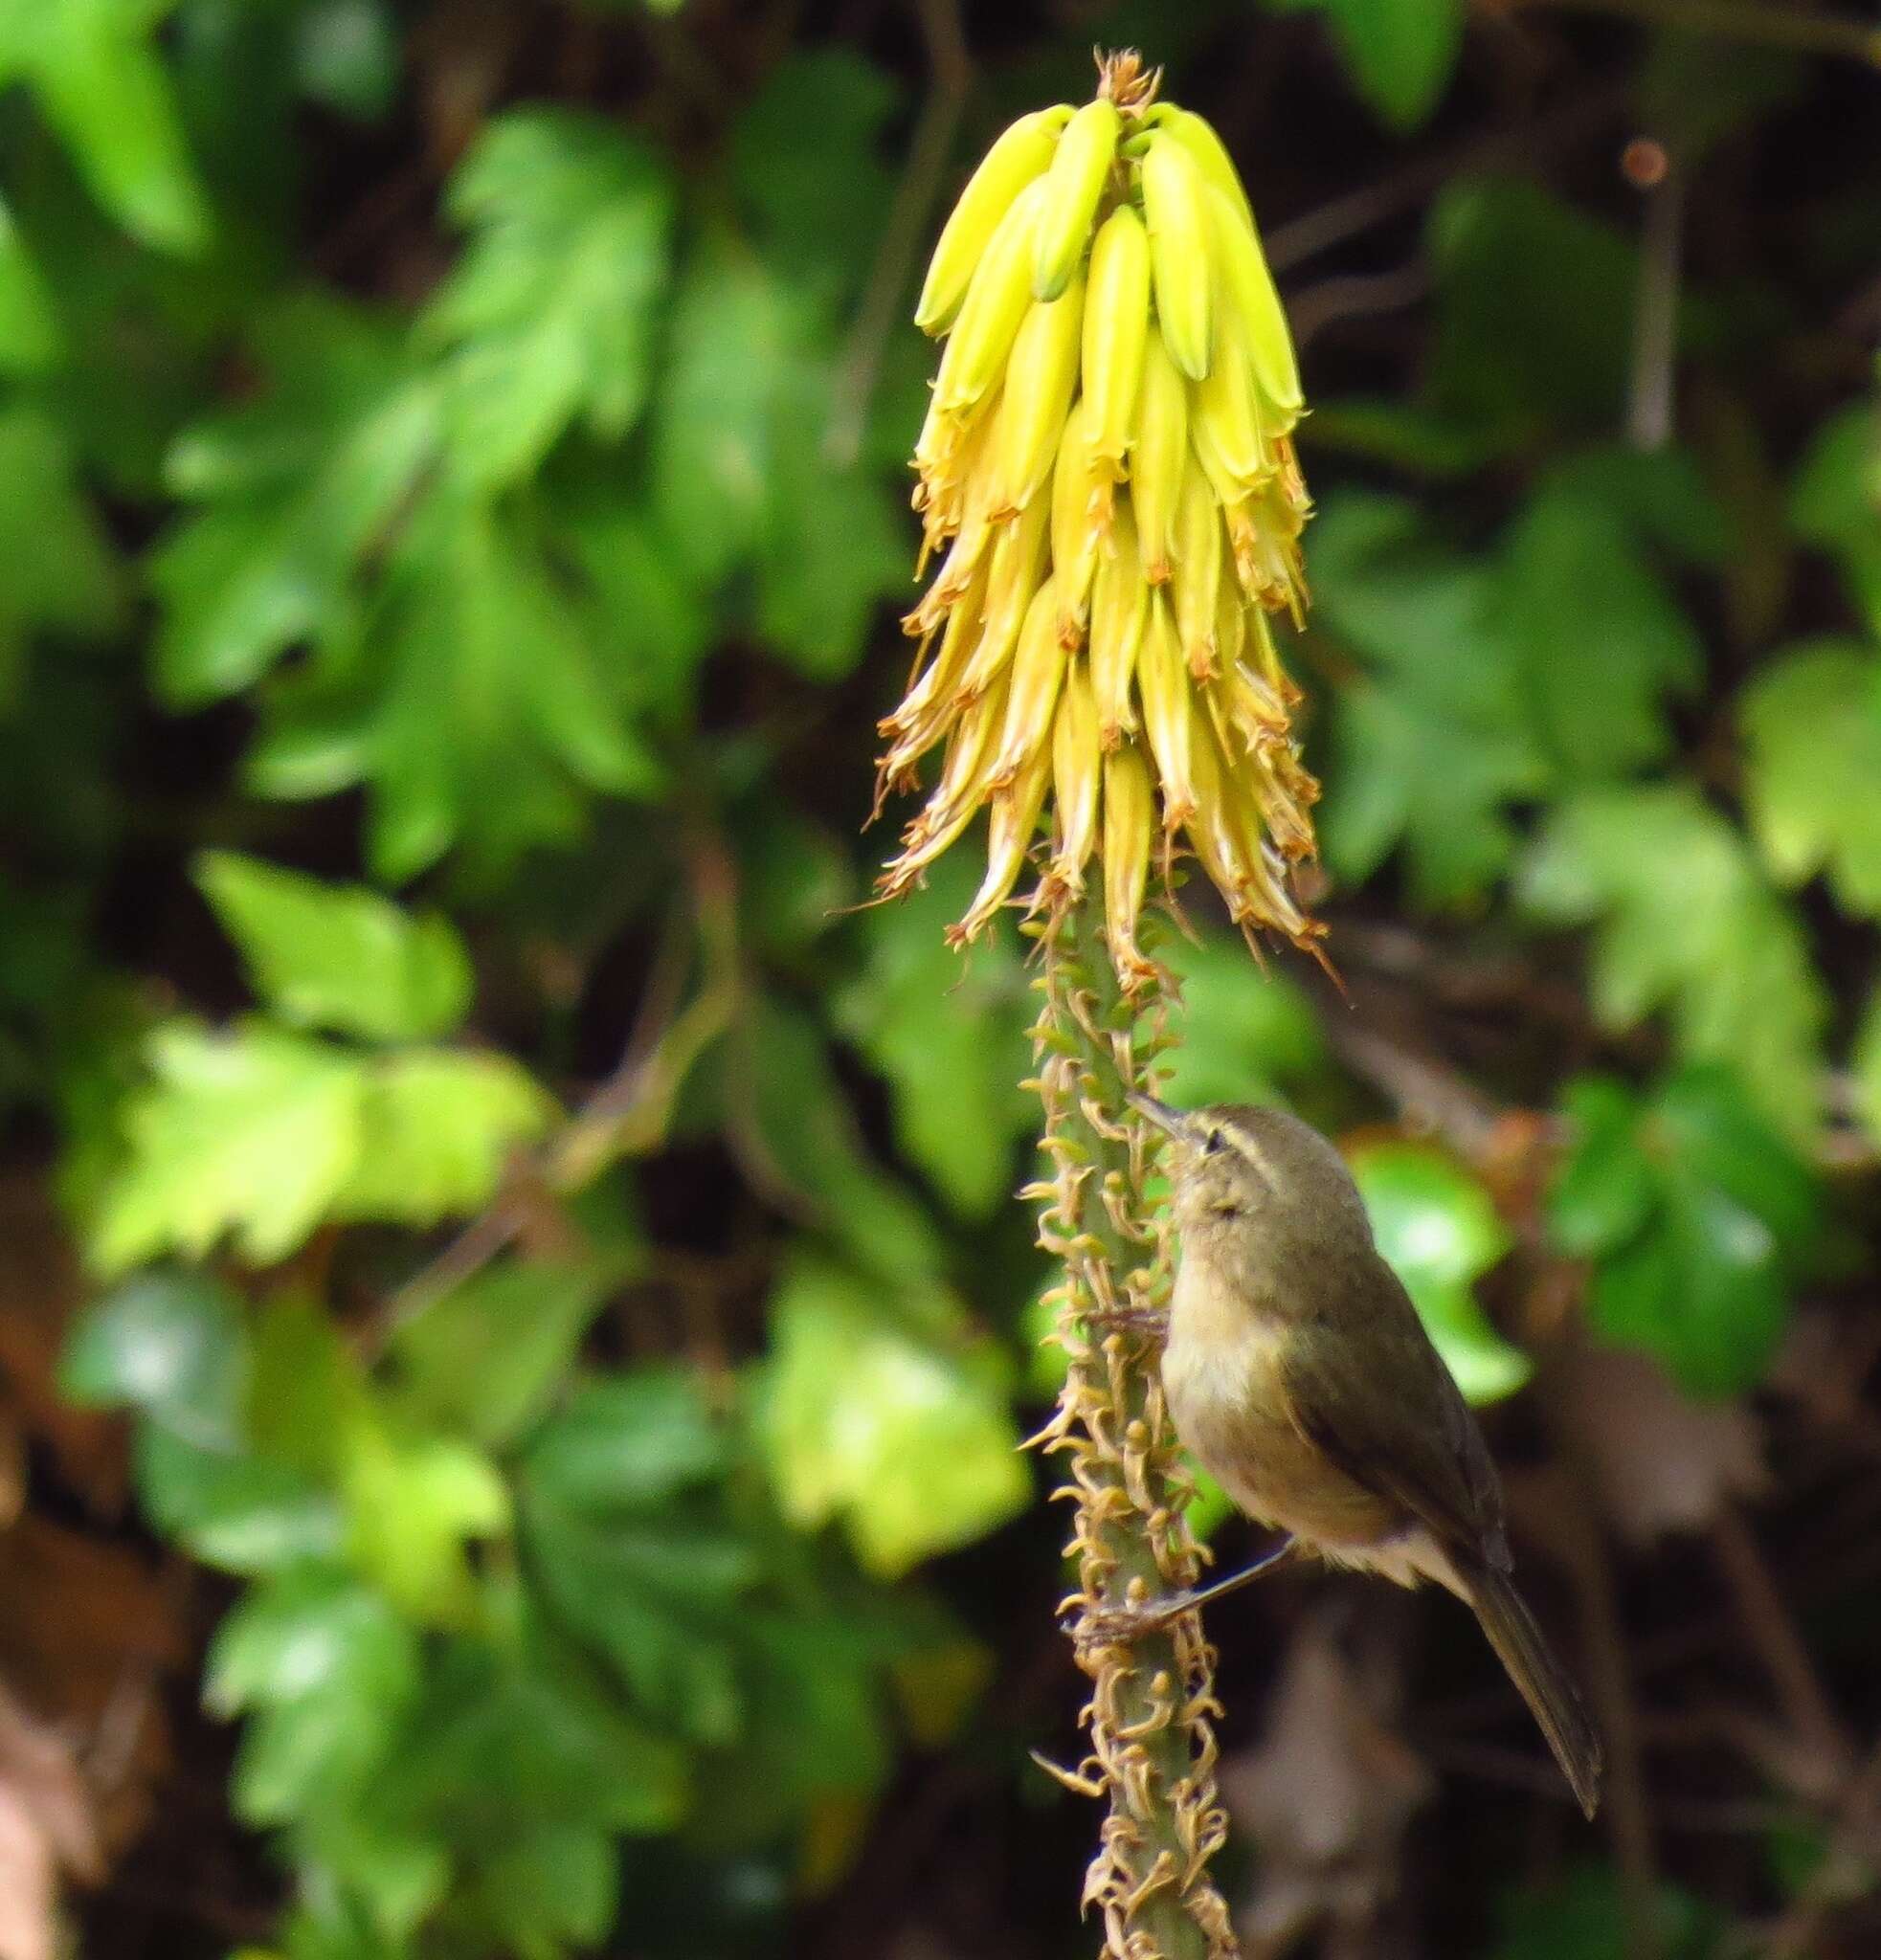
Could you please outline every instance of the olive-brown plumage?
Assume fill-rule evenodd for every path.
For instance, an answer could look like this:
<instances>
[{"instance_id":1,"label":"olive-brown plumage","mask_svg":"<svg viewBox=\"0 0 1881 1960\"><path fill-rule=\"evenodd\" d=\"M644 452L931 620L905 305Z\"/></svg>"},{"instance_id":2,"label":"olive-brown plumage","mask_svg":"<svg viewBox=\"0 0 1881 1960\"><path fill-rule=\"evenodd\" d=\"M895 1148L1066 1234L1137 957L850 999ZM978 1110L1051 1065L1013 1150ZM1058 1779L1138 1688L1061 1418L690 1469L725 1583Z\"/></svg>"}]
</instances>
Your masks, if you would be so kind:
<instances>
[{"instance_id":1,"label":"olive-brown plumage","mask_svg":"<svg viewBox=\"0 0 1881 1960\"><path fill-rule=\"evenodd\" d=\"M1581 1807L1591 1816L1598 1798L1601 1748L1575 1692L1512 1584L1498 1478L1477 1424L1395 1274L1377 1250L1362 1200L1338 1152L1310 1126L1280 1111L1237 1104L1181 1113L1146 1097L1131 1100L1174 1139L1174 1204L1180 1254L1161 1373L1176 1434L1243 1510L1336 1564L1377 1571L1406 1587L1434 1578L1472 1607L1512 1681L1529 1704Z\"/></svg>"}]
</instances>

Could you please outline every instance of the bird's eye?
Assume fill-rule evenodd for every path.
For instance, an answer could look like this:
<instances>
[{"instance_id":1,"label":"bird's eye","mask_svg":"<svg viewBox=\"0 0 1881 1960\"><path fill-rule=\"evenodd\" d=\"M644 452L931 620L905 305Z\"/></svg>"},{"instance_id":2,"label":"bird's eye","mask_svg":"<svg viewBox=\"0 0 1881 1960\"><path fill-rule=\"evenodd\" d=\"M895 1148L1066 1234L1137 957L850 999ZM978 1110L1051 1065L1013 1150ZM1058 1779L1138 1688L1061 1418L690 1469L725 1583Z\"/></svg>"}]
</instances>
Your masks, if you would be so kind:
<instances>
[{"instance_id":1,"label":"bird's eye","mask_svg":"<svg viewBox=\"0 0 1881 1960\"><path fill-rule=\"evenodd\" d=\"M1211 1155L1219 1154L1225 1147L1225 1137L1220 1129L1210 1129L1204 1144L1204 1154Z\"/></svg>"}]
</instances>

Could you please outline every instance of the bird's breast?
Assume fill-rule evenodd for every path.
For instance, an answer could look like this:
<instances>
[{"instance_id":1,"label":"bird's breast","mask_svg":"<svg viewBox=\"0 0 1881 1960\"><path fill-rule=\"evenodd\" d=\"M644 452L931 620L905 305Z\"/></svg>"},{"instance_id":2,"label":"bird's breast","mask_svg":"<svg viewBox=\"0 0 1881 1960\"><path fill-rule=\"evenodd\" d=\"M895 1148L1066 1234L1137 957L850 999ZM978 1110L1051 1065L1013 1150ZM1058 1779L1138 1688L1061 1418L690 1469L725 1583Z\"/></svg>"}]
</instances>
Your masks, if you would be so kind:
<instances>
[{"instance_id":1,"label":"bird's breast","mask_svg":"<svg viewBox=\"0 0 1881 1960\"><path fill-rule=\"evenodd\" d=\"M1176 1281L1161 1371L1167 1404L1180 1440L1245 1513L1333 1553L1370 1547L1393 1535L1400 1524L1394 1508L1350 1478L1307 1437L1290 1406L1283 1363L1290 1331L1286 1323L1216 1280L1203 1261L1185 1258Z\"/></svg>"}]
</instances>

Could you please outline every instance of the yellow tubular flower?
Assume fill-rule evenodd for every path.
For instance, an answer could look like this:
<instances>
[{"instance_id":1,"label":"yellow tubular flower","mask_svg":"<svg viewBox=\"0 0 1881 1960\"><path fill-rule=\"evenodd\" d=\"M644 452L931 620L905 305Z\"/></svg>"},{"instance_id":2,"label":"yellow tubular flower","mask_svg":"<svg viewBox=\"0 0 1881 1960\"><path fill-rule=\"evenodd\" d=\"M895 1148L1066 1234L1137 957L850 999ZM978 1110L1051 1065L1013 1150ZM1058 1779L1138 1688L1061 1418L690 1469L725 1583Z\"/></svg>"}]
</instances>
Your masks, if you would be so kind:
<instances>
[{"instance_id":1,"label":"yellow tubular flower","mask_svg":"<svg viewBox=\"0 0 1881 1960\"><path fill-rule=\"evenodd\" d=\"M1002 218L974 273L957 319L948 338L933 391L943 415L954 415L974 407L1001 370L1032 296L1029 278L1031 248L1048 185L1042 177L1024 188Z\"/></svg>"},{"instance_id":2,"label":"yellow tubular flower","mask_svg":"<svg viewBox=\"0 0 1881 1960\"><path fill-rule=\"evenodd\" d=\"M1126 475L1126 457L1134 434L1135 408L1150 336L1151 273L1148 235L1142 220L1131 205L1118 205L1098 230L1091 250L1089 282L1083 335L1083 382L1091 406L1091 453L1113 482Z\"/></svg>"},{"instance_id":3,"label":"yellow tubular flower","mask_svg":"<svg viewBox=\"0 0 1881 1960\"><path fill-rule=\"evenodd\" d=\"M1193 461L1185 476L1177 511L1173 591L1176 634L1191 677L1199 683L1217 672L1217 615L1224 550L1222 516L1200 467Z\"/></svg>"},{"instance_id":4,"label":"yellow tubular flower","mask_svg":"<svg viewBox=\"0 0 1881 1960\"><path fill-rule=\"evenodd\" d=\"M1151 247L1153 289L1162 337L1177 368L1192 380L1201 380L1209 372L1211 342L1211 253L1203 182L1187 149L1167 136L1152 135L1141 163L1144 206Z\"/></svg>"},{"instance_id":5,"label":"yellow tubular flower","mask_svg":"<svg viewBox=\"0 0 1881 1960\"><path fill-rule=\"evenodd\" d=\"M1311 950L1321 932L1288 887L1291 865L1312 858L1315 785L1301 762L1291 716L1301 697L1283 670L1268 613L1303 614L1300 534L1310 508L1289 436L1304 412L1293 351L1243 189L1220 142L1198 117L1154 100L1157 78L1128 54L1104 58L1097 100L1020 119L990 150L942 233L919 303L919 324L947 336L914 458L929 589L903 623L921 648L906 701L885 720L879 793L907 789L938 750L939 777L879 883L885 896L907 891L989 809L987 879L952 938L970 942L1007 903L1035 857L1045 871L1023 903L1056 911L1101 883L1110 954L1126 990L1154 978L1136 938L1153 865L1186 848L1247 933L1276 932Z\"/></svg>"},{"instance_id":6,"label":"yellow tubular flower","mask_svg":"<svg viewBox=\"0 0 1881 1960\"><path fill-rule=\"evenodd\" d=\"M1146 576L1152 585L1166 583L1172 574L1176 513L1189 456L1188 390L1158 334L1153 334L1147 345L1139 396L1136 444L1131 458L1131 493Z\"/></svg>"},{"instance_id":7,"label":"yellow tubular flower","mask_svg":"<svg viewBox=\"0 0 1881 1960\"><path fill-rule=\"evenodd\" d=\"M1054 726L1052 753L1052 784L1059 834L1047 875L1048 888L1067 899L1083 889L1083 870L1096 843L1102 775L1102 761L1097 704L1089 664L1075 657L1065 679L1064 695Z\"/></svg>"},{"instance_id":8,"label":"yellow tubular flower","mask_svg":"<svg viewBox=\"0 0 1881 1960\"><path fill-rule=\"evenodd\" d=\"M1039 301L1052 300L1064 291L1087 248L1094 217L1113 162L1122 122L1115 103L1102 97L1077 110L1060 140L1048 176L1036 232L1032 272L1032 296Z\"/></svg>"},{"instance_id":9,"label":"yellow tubular flower","mask_svg":"<svg viewBox=\"0 0 1881 1960\"><path fill-rule=\"evenodd\" d=\"M1073 116L1069 105L1059 105L1022 117L999 136L966 186L936 245L915 313L916 325L932 336L952 324L975 268L999 223L1022 189L1049 169L1061 134Z\"/></svg>"},{"instance_id":10,"label":"yellow tubular flower","mask_svg":"<svg viewBox=\"0 0 1881 1960\"><path fill-rule=\"evenodd\" d=\"M1057 300L1033 303L1020 325L1009 358L997 433L989 514L994 522L1006 522L1026 508L1050 475L1066 415L1078 384L1081 342L1086 315L1084 280L1076 276Z\"/></svg>"},{"instance_id":11,"label":"yellow tubular flower","mask_svg":"<svg viewBox=\"0 0 1881 1960\"><path fill-rule=\"evenodd\" d=\"M1137 653L1147 617L1151 590L1143 573L1134 520L1127 504L1116 511L1109 548L1100 556L1093 582L1088 641L1090 673L1101 745L1106 750L1115 748L1126 734L1134 734L1139 724L1133 703L1133 682Z\"/></svg>"}]
</instances>

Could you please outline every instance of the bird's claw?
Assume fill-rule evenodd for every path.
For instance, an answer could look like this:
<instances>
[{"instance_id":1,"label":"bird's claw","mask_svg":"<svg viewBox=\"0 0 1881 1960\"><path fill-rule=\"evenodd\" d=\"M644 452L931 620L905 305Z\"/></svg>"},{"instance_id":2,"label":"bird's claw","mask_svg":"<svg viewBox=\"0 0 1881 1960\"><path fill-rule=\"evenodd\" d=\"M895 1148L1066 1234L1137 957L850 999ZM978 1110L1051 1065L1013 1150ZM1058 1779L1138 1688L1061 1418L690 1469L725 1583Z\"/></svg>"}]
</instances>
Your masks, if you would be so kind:
<instances>
[{"instance_id":1,"label":"bird's claw","mask_svg":"<svg viewBox=\"0 0 1881 1960\"><path fill-rule=\"evenodd\" d=\"M1128 1645L1165 1627L1193 1606L1193 1595L1186 1592L1135 1605L1087 1607L1074 1628L1079 1646Z\"/></svg>"}]
</instances>

